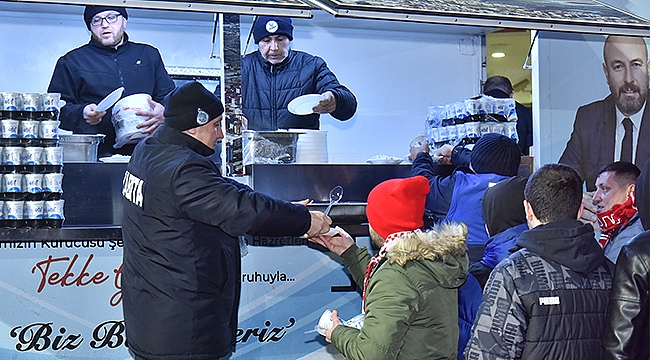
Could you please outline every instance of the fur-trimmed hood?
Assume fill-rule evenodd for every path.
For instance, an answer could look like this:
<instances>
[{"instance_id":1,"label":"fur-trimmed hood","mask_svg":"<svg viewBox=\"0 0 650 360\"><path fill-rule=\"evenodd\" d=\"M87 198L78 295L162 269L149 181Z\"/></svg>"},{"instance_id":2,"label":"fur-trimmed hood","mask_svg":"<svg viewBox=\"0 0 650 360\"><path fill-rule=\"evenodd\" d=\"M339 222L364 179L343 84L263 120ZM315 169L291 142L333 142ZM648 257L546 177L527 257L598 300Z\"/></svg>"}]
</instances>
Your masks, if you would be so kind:
<instances>
[{"instance_id":1,"label":"fur-trimmed hood","mask_svg":"<svg viewBox=\"0 0 650 360\"><path fill-rule=\"evenodd\" d=\"M468 267L468 259L466 253L466 244L468 233L466 225L457 223L445 223L428 230L408 233L397 238L386 251L390 264L395 263L405 268L409 261L419 261L429 268L443 287L456 287L462 285L467 275Z\"/></svg>"}]
</instances>

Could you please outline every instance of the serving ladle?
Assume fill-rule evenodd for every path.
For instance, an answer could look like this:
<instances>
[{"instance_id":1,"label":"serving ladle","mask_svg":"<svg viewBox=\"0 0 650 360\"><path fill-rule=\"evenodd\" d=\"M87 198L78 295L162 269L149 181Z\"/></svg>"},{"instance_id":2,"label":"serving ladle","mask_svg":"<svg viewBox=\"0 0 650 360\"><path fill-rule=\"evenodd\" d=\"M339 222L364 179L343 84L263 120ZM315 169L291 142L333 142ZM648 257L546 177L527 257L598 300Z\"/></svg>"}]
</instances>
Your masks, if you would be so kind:
<instances>
[{"instance_id":1,"label":"serving ladle","mask_svg":"<svg viewBox=\"0 0 650 360\"><path fill-rule=\"evenodd\" d=\"M338 185L331 189L331 190L329 194L330 201L328 206L324 212L325 215L329 215L330 209L331 211L332 206L340 201L343 195L343 187L339 185Z\"/></svg>"}]
</instances>

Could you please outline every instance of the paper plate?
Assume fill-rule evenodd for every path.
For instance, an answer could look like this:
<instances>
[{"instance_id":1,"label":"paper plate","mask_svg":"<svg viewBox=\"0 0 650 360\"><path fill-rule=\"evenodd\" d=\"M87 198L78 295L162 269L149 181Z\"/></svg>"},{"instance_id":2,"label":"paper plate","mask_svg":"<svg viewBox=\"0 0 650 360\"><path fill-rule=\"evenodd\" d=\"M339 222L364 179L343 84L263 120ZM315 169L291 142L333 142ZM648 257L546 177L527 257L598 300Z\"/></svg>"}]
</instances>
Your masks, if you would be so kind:
<instances>
[{"instance_id":1,"label":"paper plate","mask_svg":"<svg viewBox=\"0 0 650 360\"><path fill-rule=\"evenodd\" d=\"M289 103L287 107L289 111L293 114L298 115L308 115L313 113L312 108L320 103L318 102L324 99L323 95L317 94L307 94L294 99Z\"/></svg>"},{"instance_id":2,"label":"paper plate","mask_svg":"<svg viewBox=\"0 0 650 360\"><path fill-rule=\"evenodd\" d=\"M103 99L97 105L95 111L104 111L111 107L112 106L119 100L122 95L124 88L123 87L119 87L112 92Z\"/></svg>"},{"instance_id":3,"label":"paper plate","mask_svg":"<svg viewBox=\"0 0 650 360\"><path fill-rule=\"evenodd\" d=\"M367 162L371 164L400 164L402 161L402 159L368 159Z\"/></svg>"},{"instance_id":4,"label":"paper plate","mask_svg":"<svg viewBox=\"0 0 650 360\"><path fill-rule=\"evenodd\" d=\"M368 159L367 162L371 164L397 164L401 163L403 159L392 156L384 155L377 155Z\"/></svg>"},{"instance_id":5,"label":"paper plate","mask_svg":"<svg viewBox=\"0 0 650 360\"><path fill-rule=\"evenodd\" d=\"M128 163L131 157L126 155L122 155L116 154L117 155L113 155L110 157L104 157L97 159L104 163Z\"/></svg>"}]
</instances>

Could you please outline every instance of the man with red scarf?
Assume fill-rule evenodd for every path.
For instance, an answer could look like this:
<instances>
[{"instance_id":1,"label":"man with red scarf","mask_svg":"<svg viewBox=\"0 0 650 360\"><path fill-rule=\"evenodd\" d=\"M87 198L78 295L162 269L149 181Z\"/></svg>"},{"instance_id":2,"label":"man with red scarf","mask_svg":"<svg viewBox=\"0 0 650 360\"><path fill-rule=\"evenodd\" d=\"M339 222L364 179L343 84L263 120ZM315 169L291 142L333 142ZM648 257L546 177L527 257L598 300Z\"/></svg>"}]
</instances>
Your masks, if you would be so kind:
<instances>
[{"instance_id":1,"label":"man with red scarf","mask_svg":"<svg viewBox=\"0 0 650 360\"><path fill-rule=\"evenodd\" d=\"M600 169L596 181L597 190L594 195L593 200L601 231L599 242L607 258L615 263L622 246L636 235L644 231L638 216L634 193L636 181L640 173L639 167L623 160L606 165Z\"/></svg>"}]
</instances>

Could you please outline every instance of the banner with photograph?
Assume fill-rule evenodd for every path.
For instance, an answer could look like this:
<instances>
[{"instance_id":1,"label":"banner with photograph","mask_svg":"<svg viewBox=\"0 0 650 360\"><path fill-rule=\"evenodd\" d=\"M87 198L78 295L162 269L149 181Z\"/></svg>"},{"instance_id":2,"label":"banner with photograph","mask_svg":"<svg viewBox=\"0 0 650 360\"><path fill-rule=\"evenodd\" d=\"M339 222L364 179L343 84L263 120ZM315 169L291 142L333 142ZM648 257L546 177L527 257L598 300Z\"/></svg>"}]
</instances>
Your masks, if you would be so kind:
<instances>
[{"instance_id":1,"label":"banner with photograph","mask_svg":"<svg viewBox=\"0 0 650 360\"><path fill-rule=\"evenodd\" d=\"M611 37L609 41L607 35L594 35L542 32L539 37L537 65L538 71L537 81L539 113L534 116L538 119L536 129L539 149L537 165L562 161L576 167L587 182L587 189L593 190L593 180L599 168L609 163L623 159L621 141L624 135L622 120L628 116L634 124L633 133L634 139L632 161L641 167L650 154L650 108L647 104L649 72L648 53L648 39L637 37ZM568 146L572 133L574 138ZM606 40L609 45L605 52Z\"/></svg>"}]
</instances>

